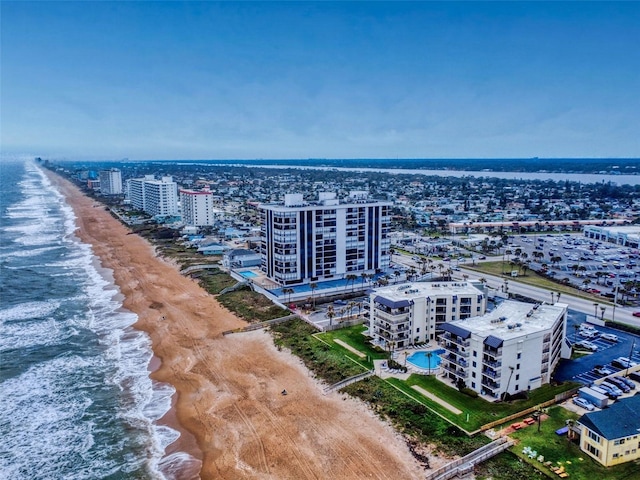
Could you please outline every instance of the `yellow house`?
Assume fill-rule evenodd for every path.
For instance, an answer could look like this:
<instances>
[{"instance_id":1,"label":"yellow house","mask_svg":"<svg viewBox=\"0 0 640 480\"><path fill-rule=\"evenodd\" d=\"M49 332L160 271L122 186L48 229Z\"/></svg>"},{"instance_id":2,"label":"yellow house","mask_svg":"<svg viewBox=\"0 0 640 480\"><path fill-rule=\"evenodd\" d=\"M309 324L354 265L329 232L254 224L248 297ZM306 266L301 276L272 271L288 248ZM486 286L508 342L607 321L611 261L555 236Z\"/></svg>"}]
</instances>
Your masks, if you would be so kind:
<instances>
[{"instance_id":1,"label":"yellow house","mask_svg":"<svg viewBox=\"0 0 640 480\"><path fill-rule=\"evenodd\" d=\"M577 421L581 432L580 443L580 449L600 463L607 467L635 460L640 459L640 395L636 394L635 396L619 400L608 408L600 411L585 414Z\"/></svg>"}]
</instances>

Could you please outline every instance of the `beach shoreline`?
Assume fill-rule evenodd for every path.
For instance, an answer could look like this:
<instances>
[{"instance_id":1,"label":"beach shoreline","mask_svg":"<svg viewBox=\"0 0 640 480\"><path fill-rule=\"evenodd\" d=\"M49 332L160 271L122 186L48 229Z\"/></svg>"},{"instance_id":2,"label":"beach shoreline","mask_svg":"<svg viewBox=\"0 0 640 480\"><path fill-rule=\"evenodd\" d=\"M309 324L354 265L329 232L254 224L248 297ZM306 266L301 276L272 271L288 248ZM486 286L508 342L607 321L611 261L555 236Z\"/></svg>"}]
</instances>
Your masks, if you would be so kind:
<instances>
[{"instance_id":1,"label":"beach shoreline","mask_svg":"<svg viewBox=\"0 0 640 480\"><path fill-rule=\"evenodd\" d=\"M134 328L148 333L152 343L153 356L149 364L150 378L172 385L176 389L171 408L159 422L180 432L180 438L166 449L165 458L177 453L187 453L196 460L189 465L182 465L178 472L171 470L171 478L421 478L425 473L411 454L403 438L389 425L381 421L362 402L337 393L324 396L318 383L298 358L285 351L277 351L269 335L261 331L223 337L222 332L247 324L224 308L194 281L181 275L176 267L156 256L153 247L140 236L133 235L108 212L66 179L45 170L51 181L64 196L76 215L77 235L92 247L102 266L110 269L123 297L123 307L139 316ZM283 396L279 393L286 388L289 395Z\"/></svg>"}]
</instances>

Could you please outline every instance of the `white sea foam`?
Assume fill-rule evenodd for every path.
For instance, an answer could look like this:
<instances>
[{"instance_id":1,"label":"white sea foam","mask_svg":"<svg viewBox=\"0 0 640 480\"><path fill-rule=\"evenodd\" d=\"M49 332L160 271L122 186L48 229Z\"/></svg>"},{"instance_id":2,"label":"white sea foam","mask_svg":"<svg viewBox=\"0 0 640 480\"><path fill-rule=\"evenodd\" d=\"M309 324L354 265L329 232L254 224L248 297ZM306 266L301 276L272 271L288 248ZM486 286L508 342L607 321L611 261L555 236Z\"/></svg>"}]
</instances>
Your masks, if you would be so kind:
<instances>
[{"instance_id":1,"label":"white sea foam","mask_svg":"<svg viewBox=\"0 0 640 480\"><path fill-rule=\"evenodd\" d=\"M2 247L0 259L23 262L5 265L7 269L43 272L42 278L73 276L74 286L68 297L54 301L25 302L0 310L3 333L0 347L26 352L45 346L40 362L31 357L31 367L24 371L14 368L10 377L3 379L0 418L3 431L12 433L0 446L0 477L14 479L136 477L143 471L152 478L176 478L176 472L198 462L186 453L177 452L164 458L165 448L178 438L179 432L156 423L170 408L174 389L170 385L155 383L149 378L148 365L152 355L149 336L130 327L138 317L122 309L120 292L113 284L112 272L101 268L90 247L77 239L74 213L38 167L27 163L25 179L19 185L26 198L7 208L5 214L12 222L2 233L4 239L9 238L21 249L9 250ZM31 258L51 251L52 262L27 264ZM60 357L48 358L44 353L61 351ZM66 254L52 251L63 246L69 249ZM119 428L121 437L110 438ZM119 406L115 412L110 405Z\"/></svg>"},{"instance_id":2,"label":"white sea foam","mask_svg":"<svg viewBox=\"0 0 640 480\"><path fill-rule=\"evenodd\" d=\"M60 305L61 301L50 300L45 301L37 301L27 302L4 309L0 310L0 322L5 323L5 322L29 319L34 318L42 318L50 316Z\"/></svg>"}]
</instances>

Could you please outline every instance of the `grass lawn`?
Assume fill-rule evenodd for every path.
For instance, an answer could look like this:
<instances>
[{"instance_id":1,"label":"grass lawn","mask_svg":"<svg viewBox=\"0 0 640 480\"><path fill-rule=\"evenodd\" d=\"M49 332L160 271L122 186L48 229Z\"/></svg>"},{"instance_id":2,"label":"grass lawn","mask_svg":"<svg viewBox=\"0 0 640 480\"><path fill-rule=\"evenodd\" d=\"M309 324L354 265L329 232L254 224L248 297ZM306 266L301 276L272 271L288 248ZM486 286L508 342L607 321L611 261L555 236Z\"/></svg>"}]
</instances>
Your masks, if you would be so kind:
<instances>
[{"instance_id":1,"label":"grass lawn","mask_svg":"<svg viewBox=\"0 0 640 480\"><path fill-rule=\"evenodd\" d=\"M540 404L553 398L556 394L569 390L577 385L569 381L557 386L546 385L531 392L528 400L516 400L509 402L493 403L480 398L473 398L460 392L455 388L430 376L413 374L405 381L397 379L388 379L390 383L411 397L424 404L454 424L469 432L476 430L483 425ZM388 354L383 351L374 349L362 334L366 327L358 325L317 335L318 338L327 343L330 349L343 354L365 365L369 368L373 368L373 362L358 357L332 340L338 338L373 359L388 358ZM410 387L418 385L463 412L457 415L436 402L430 400Z\"/></svg>"},{"instance_id":2,"label":"grass lawn","mask_svg":"<svg viewBox=\"0 0 640 480\"><path fill-rule=\"evenodd\" d=\"M328 383L332 384L354 375L362 373L371 367L366 366L366 362L336 343L318 339L314 334L317 330L302 320L294 319L280 324L271 326L270 330L278 347L287 347L297 356L301 358L305 365L319 377Z\"/></svg>"},{"instance_id":3,"label":"grass lawn","mask_svg":"<svg viewBox=\"0 0 640 480\"><path fill-rule=\"evenodd\" d=\"M638 465L633 462L612 467L606 468L593 460L581 450L575 442L569 442L566 436L559 436L555 434L556 430L565 426L566 420L579 418L576 414L556 405L548 410L550 418L541 423L541 432L537 431L537 424L514 432L510 436L519 442L510 450L524 460L553 477L558 478L553 472L536 460L530 459L521 452L526 445L544 457L546 461L552 461L554 466L563 465L565 470L569 475L568 480L617 480L638 478Z\"/></svg>"},{"instance_id":4,"label":"grass lawn","mask_svg":"<svg viewBox=\"0 0 640 480\"><path fill-rule=\"evenodd\" d=\"M574 288L554 282L533 272L529 269L526 275L521 275L512 280L525 284L547 289L554 292L566 293L573 296L591 300L596 299L603 303L608 303L606 300L599 297L588 295L578 289ZM511 275L503 275L503 262L497 261L495 262L485 262L474 265L464 265L465 268L481 273L485 273L497 276L502 276L511 280ZM505 269L510 267L505 263Z\"/></svg>"},{"instance_id":5,"label":"grass lawn","mask_svg":"<svg viewBox=\"0 0 640 480\"><path fill-rule=\"evenodd\" d=\"M389 353L374 347L367 342L367 338L362 333L368 328L360 324L353 326L315 335L320 339L330 345L332 349L334 348L369 368L373 368L373 360L382 359L388 359ZM340 346L334 341L336 339L341 340L357 350L368 356L368 358L361 358L344 348Z\"/></svg>"},{"instance_id":6,"label":"grass lawn","mask_svg":"<svg viewBox=\"0 0 640 480\"><path fill-rule=\"evenodd\" d=\"M415 375L410 376L406 382L395 379L391 381L394 385L418 399L459 427L469 432L474 431L486 424L535 406L553 398L557 394L573 388L576 384L567 382L557 386L545 385L540 388L530 392L529 399L523 400L516 400L509 402L489 402L481 398L473 398L460 392L455 388L437 380L433 376ZM464 412L457 415L437 403L432 401L410 388L413 385L417 385L428 391L449 404Z\"/></svg>"}]
</instances>

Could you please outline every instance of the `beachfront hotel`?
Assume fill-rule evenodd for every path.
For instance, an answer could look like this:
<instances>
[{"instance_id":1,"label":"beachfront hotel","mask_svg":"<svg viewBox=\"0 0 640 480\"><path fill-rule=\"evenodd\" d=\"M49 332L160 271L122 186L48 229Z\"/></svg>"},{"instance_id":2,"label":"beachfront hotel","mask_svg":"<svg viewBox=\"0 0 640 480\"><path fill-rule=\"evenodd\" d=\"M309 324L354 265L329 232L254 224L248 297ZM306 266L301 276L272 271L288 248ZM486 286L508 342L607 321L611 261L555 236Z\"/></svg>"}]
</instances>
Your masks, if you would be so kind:
<instances>
[{"instance_id":1,"label":"beachfront hotel","mask_svg":"<svg viewBox=\"0 0 640 480\"><path fill-rule=\"evenodd\" d=\"M100 190L102 194L107 195L119 195L123 194L122 175L120 170L114 168L112 169L99 171Z\"/></svg>"},{"instance_id":2,"label":"beachfront hotel","mask_svg":"<svg viewBox=\"0 0 640 480\"><path fill-rule=\"evenodd\" d=\"M372 274L388 270L390 263L390 241L389 236L391 203L369 199L367 192L354 191L342 202L337 198L335 193L321 192L318 200L313 202L305 201L302 194L286 194L283 203L258 205L261 218L261 243L262 269L269 278L280 285L294 285L334 279L342 279L351 274Z\"/></svg>"},{"instance_id":3,"label":"beachfront hotel","mask_svg":"<svg viewBox=\"0 0 640 480\"><path fill-rule=\"evenodd\" d=\"M152 175L146 175L145 177L136 179L129 179L127 182L127 196L132 206L153 216L165 216L178 214L178 206L177 185L170 176L166 176L158 180Z\"/></svg>"},{"instance_id":4,"label":"beachfront hotel","mask_svg":"<svg viewBox=\"0 0 640 480\"><path fill-rule=\"evenodd\" d=\"M494 310L482 316L449 322L442 325L444 332L440 337L440 344L445 349L442 364L446 378L455 383L461 380L470 388L483 395L501 399L505 393L512 395L519 392L531 390L549 382L553 371L562 358L570 358L571 348L566 340L567 304L532 304L506 300Z\"/></svg>"},{"instance_id":5,"label":"beachfront hotel","mask_svg":"<svg viewBox=\"0 0 640 480\"><path fill-rule=\"evenodd\" d=\"M186 226L213 226L214 220L213 193L207 188L200 190L195 190L179 189L182 212L182 219Z\"/></svg>"},{"instance_id":6,"label":"beachfront hotel","mask_svg":"<svg viewBox=\"0 0 640 480\"><path fill-rule=\"evenodd\" d=\"M444 323L459 319L463 320L475 316L482 315L486 312L487 298L482 284L467 282L415 282L406 284L389 286L374 289L370 294L369 311L370 325L369 332L375 343L392 349L401 348L414 344L433 341Z\"/></svg>"}]
</instances>

